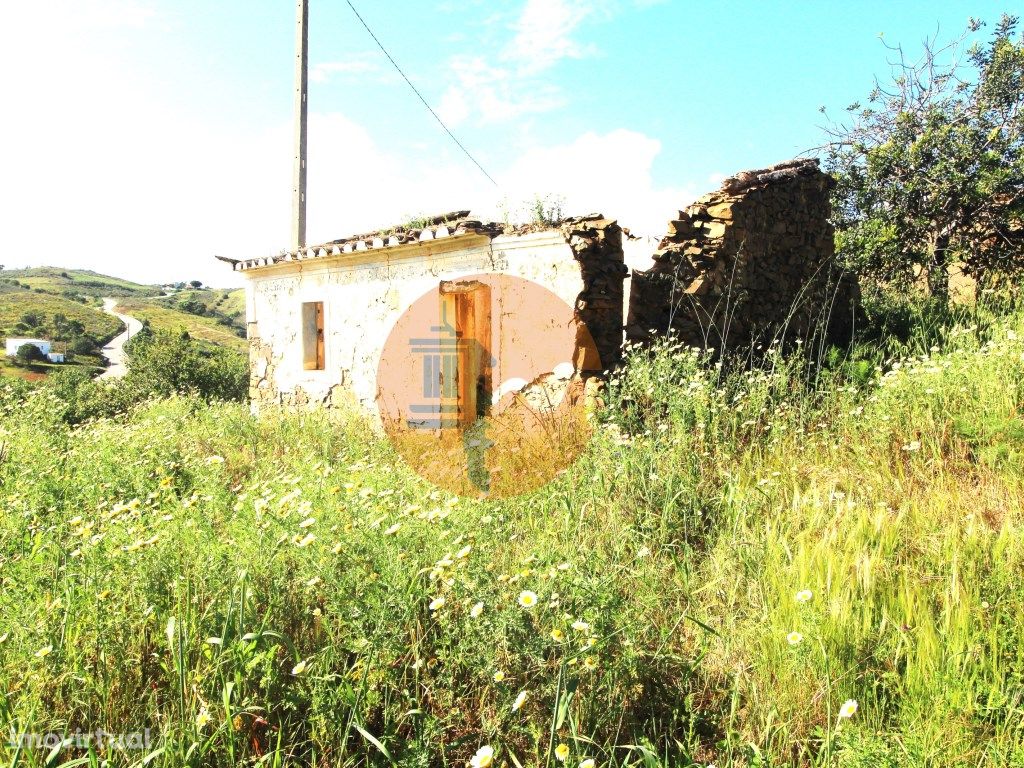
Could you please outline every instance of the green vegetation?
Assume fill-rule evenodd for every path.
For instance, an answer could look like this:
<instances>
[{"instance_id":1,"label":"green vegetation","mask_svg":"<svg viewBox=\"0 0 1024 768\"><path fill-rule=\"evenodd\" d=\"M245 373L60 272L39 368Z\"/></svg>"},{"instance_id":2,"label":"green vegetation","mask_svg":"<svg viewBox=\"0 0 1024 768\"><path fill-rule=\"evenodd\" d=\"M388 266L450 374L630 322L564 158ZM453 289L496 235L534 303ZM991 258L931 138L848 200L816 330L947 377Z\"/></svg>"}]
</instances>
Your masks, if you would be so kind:
<instances>
[{"instance_id":1,"label":"green vegetation","mask_svg":"<svg viewBox=\"0 0 1024 768\"><path fill-rule=\"evenodd\" d=\"M177 396L138 405L123 417L68 427L65 395L53 387L3 384L0 544L0 731L26 733L153 730L148 752L57 750L51 764L73 759L159 766L312 765L461 766L489 745L496 765L577 765L591 757L599 766L1024 766L1024 545L1021 512L1024 495L1024 310L949 310L878 299L868 309L885 345L865 339L820 370L798 356L771 355L765 368L732 371L670 341L652 352L636 349L612 383L589 450L558 480L528 496L498 502L450 498L414 475L358 413L251 416L246 406ZM9 765L44 765L46 749L7 749Z\"/></svg>"},{"instance_id":2,"label":"green vegetation","mask_svg":"<svg viewBox=\"0 0 1024 768\"><path fill-rule=\"evenodd\" d=\"M19 289L0 292L0 332L5 338L14 337L42 338L55 342L54 350L64 352L66 361L94 370L103 365L101 347L125 327L120 320L76 301L63 296ZM22 359L15 365L7 358L0 370L0 374L32 379L40 378L64 366L47 364L39 360Z\"/></svg>"},{"instance_id":3,"label":"green vegetation","mask_svg":"<svg viewBox=\"0 0 1024 768\"><path fill-rule=\"evenodd\" d=\"M62 403L54 412L63 422L74 425L90 419L123 414L147 399L177 394L187 394L210 400L243 400L248 392L248 366L245 357L230 350L195 341L185 333L144 328L125 346L127 373L123 377L109 381L93 380L89 372L78 369L70 369L56 373L49 378L47 389Z\"/></svg>"},{"instance_id":4,"label":"green vegetation","mask_svg":"<svg viewBox=\"0 0 1024 768\"><path fill-rule=\"evenodd\" d=\"M41 336L50 340L69 341L76 335L85 335L99 342L105 342L121 331L124 327L120 320L97 310L60 296L27 292L0 293L0 328L5 336Z\"/></svg>"},{"instance_id":5,"label":"green vegetation","mask_svg":"<svg viewBox=\"0 0 1024 768\"><path fill-rule=\"evenodd\" d=\"M157 287L144 285L86 270L65 269L56 267L40 267L23 269L7 269L0 273L0 285L11 286L12 282L26 289L46 292L61 295L95 300L107 296L117 297L128 296L158 296L163 292Z\"/></svg>"},{"instance_id":6,"label":"green vegetation","mask_svg":"<svg viewBox=\"0 0 1024 768\"><path fill-rule=\"evenodd\" d=\"M117 299L118 311L136 316L154 329L185 333L211 347L222 347L235 352L245 351L245 308L244 291L201 288L198 280L170 296L164 296L161 289L82 270L43 267L0 272L0 331L7 336L41 337L56 342L56 350L65 352L67 361L94 373L105 365L101 347L125 328L121 320L100 311L100 298L109 296ZM0 375L37 380L65 367L36 361L5 360L0 363Z\"/></svg>"},{"instance_id":7,"label":"green vegetation","mask_svg":"<svg viewBox=\"0 0 1024 768\"><path fill-rule=\"evenodd\" d=\"M212 319L236 335L245 337L245 298L244 289L200 289L194 288L176 291L172 296L164 297L153 302L158 305L189 314Z\"/></svg>"},{"instance_id":8,"label":"green vegetation","mask_svg":"<svg viewBox=\"0 0 1024 768\"><path fill-rule=\"evenodd\" d=\"M1024 41L1016 31L1018 18L1004 15L988 43L966 46L967 38L983 25L973 19L965 36L943 47L929 40L920 59L908 58L900 47L891 47L892 82L877 83L864 106L857 102L848 108L850 122L830 128L829 165L838 175L837 205L839 250L861 274L869 273L907 282L915 277L915 268L923 270L933 292L944 295L948 292L948 266L961 261L969 274L987 279L1024 271Z\"/></svg>"},{"instance_id":9,"label":"green vegetation","mask_svg":"<svg viewBox=\"0 0 1024 768\"><path fill-rule=\"evenodd\" d=\"M19 346L15 354L15 360L20 364L26 366L36 362L42 362L47 360L47 356L35 344L27 343Z\"/></svg>"},{"instance_id":10,"label":"green vegetation","mask_svg":"<svg viewBox=\"0 0 1024 768\"><path fill-rule=\"evenodd\" d=\"M154 330L185 331L193 338L242 353L247 350L247 343L244 337L244 297L241 322L230 321L226 313L220 315L220 310L212 310L212 314L199 314L181 309L177 295L160 300L126 299L118 302L118 311L133 316L150 325ZM195 295L205 293L204 299L211 306L226 306L228 312L237 304L237 298L230 296L231 292L189 292L194 297L183 300L201 306L208 306ZM216 294L229 294L222 301Z\"/></svg>"}]
</instances>

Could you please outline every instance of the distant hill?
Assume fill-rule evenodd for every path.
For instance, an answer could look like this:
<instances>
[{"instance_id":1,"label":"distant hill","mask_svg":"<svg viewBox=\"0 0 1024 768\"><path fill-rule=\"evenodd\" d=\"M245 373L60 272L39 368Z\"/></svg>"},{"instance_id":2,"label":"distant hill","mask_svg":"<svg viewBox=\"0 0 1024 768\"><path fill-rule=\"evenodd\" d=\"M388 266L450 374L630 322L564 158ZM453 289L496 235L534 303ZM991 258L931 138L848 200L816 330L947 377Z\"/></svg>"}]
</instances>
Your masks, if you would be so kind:
<instances>
[{"instance_id":1,"label":"distant hill","mask_svg":"<svg viewBox=\"0 0 1024 768\"><path fill-rule=\"evenodd\" d=\"M120 320L102 312L102 297L113 297L117 302L117 311L148 323L155 329L184 330L194 338L240 352L246 351L244 289L183 288L175 291L152 285L145 285L87 270L41 267L15 270L0 270L0 331L4 338L19 336L45 338L58 343L75 363L92 367L105 365L100 348L125 327ZM14 375L26 378L40 378L58 367L42 365L29 370L12 365L10 361L0 357L0 375Z\"/></svg>"},{"instance_id":2,"label":"distant hill","mask_svg":"<svg viewBox=\"0 0 1024 768\"><path fill-rule=\"evenodd\" d=\"M117 311L149 323L153 329L185 330L194 338L241 352L247 349L244 324L244 308L240 318L236 319L211 308L218 305L218 298L213 295L221 291L189 291L189 297L181 301L178 294L157 299L129 298L118 300ZM197 306L212 307L203 314L191 310ZM224 301L237 302L238 296Z\"/></svg>"},{"instance_id":3,"label":"distant hill","mask_svg":"<svg viewBox=\"0 0 1024 768\"><path fill-rule=\"evenodd\" d=\"M245 300L244 289L216 289L206 288L198 289L186 288L153 300L153 303L190 314L211 318L222 324L241 336L245 336Z\"/></svg>"},{"instance_id":4,"label":"distant hill","mask_svg":"<svg viewBox=\"0 0 1024 768\"><path fill-rule=\"evenodd\" d=\"M5 339L14 337L42 338L56 342L55 351L65 352L74 364L100 369L105 364L101 349L104 344L124 329L124 325L118 318L105 314L87 298L78 301L64 295L16 287L4 283L0 295L0 334ZM46 364L36 365L30 369L15 367L7 357L0 357L0 376L14 376L30 379L38 379L60 367Z\"/></svg>"},{"instance_id":5,"label":"distant hill","mask_svg":"<svg viewBox=\"0 0 1024 768\"><path fill-rule=\"evenodd\" d=\"M108 296L158 296L163 293L162 289L153 285L144 285L86 270L63 269L58 267L40 267L18 270L0 270L0 291L10 286L12 281L29 290L39 290L71 297L78 296L97 298Z\"/></svg>"}]
</instances>

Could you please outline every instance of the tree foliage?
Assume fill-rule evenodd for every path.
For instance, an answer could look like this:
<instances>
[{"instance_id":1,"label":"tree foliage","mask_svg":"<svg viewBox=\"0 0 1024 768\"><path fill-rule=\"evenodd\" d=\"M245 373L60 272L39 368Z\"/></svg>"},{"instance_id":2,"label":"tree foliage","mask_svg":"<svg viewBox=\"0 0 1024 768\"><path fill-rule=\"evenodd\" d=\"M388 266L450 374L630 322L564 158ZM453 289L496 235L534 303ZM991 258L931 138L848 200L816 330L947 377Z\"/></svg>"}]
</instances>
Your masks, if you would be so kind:
<instances>
[{"instance_id":1,"label":"tree foliage","mask_svg":"<svg viewBox=\"0 0 1024 768\"><path fill-rule=\"evenodd\" d=\"M74 368L51 375L46 384L63 405L62 420L71 423L79 423L91 418L116 416L147 400L179 394L198 396L206 400L243 400L247 397L248 368L245 358L233 351L200 344L183 332L153 331L147 327L126 345L127 375L112 381L94 380L84 368Z\"/></svg>"},{"instance_id":2,"label":"tree foliage","mask_svg":"<svg viewBox=\"0 0 1024 768\"><path fill-rule=\"evenodd\" d=\"M158 331L146 330L135 337L126 350L128 371L121 385L137 393L141 398L155 396L165 397L175 393L196 393L207 399L222 400L241 400L247 396L248 368L246 361L241 355L224 349L201 345L184 332Z\"/></svg>"},{"instance_id":3,"label":"tree foliage","mask_svg":"<svg viewBox=\"0 0 1024 768\"><path fill-rule=\"evenodd\" d=\"M16 351L15 358L18 364L25 366L47 361L47 356L41 351L39 347L31 343L26 343L19 346Z\"/></svg>"},{"instance_id":4,"label":"tree foliage","mask_svg":"<svg viewBox=\"0 0 1024 768\"><path fill-rule=\"evenodd\" d=\"M922 56L910 61L899 46L885 46L892 54L890 83L876 82L865 106L857 102L849 106L847 122L830 122L825 148L827 165L838 178L835 208L839 250L857 270L889 279L912 277L916 266L926 272L933 291L945 294L947 265L962 260L968 273L978 276L1022 271L1024 260L1024 52L1015 17L1004 14L987 43L967 43L983 25L973 18L962 36L940 47L934 38L925 42Z\"/></svg>"}]
</instances>

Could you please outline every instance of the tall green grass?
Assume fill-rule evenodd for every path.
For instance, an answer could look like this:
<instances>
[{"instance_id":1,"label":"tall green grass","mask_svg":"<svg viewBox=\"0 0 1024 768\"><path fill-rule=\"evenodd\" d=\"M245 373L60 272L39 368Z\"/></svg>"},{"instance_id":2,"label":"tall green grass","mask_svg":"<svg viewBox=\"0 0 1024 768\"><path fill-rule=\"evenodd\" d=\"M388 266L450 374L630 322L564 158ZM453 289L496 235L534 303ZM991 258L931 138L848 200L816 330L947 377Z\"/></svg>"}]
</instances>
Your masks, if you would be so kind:
<instances>
[{"instance_id":1,"label":"tall green grass","mask_svg":"<svg viewBox=\"0 0 1024 768\"><path fill-rule=\"evenodd\" d=\"M912 324L900 343L855 347L816 373L799 354L773 352L757 370L732 370L668 340L655 350L635 350L612 382L588 452L555 482L527 496L497 502L454 498L420 480L356 413L251 416L245 407L178 398L148 403L124 418L67 428L50 390L0 396L0 480L0 730L31 733L153 730L148 750L3 748L9 765L111 764L188 765L464 765L486 744L494 749L494 765L560 765L593 759L598 766L1024 766L1024 552L1020 512L1024 486L1024 314L975 312L962 317ZM840 717L846 701L858 702L853 717Z\"/></svg>"}]
</instances>

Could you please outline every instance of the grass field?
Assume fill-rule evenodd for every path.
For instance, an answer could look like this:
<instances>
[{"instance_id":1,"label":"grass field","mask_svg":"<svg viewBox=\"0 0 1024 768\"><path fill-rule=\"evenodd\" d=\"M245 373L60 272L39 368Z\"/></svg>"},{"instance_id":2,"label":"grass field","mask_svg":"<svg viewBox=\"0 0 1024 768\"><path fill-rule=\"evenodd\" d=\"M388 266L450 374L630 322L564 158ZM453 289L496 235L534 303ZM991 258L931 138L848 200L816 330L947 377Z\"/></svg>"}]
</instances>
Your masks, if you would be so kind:
<instances>
[{"instance_id":1,"label":"grass field","mask_svg":"<svg viewBox=\"0 0 1024 768\"><path fill-rule=\"evenodd\" d=\"M173 295L151 300L157 305L191 314L182 305L194 304L202 306L210 319L217 320L219 316L231 322L228 329L244 337L245 329L245 289L222 289L204 288L202 289L187 289L176 291Z\"/></svg>"},{"instance_id":2,"label":"grass field","mask_svg":"<svg viewBox=\"0 0 1024 768\"><path fill-rule=\"evenodd\" d=\"M124 329L121 321L94 308L56 295L24 291L0 293L0 327L5 336L34 334L15 331L15 326L24 313L31 312L42 314L49 323L55 314L65 314L69 320L78 320L84 325L86 333L97 338L108 339ZM51 333L52 329L45 327L43 333Z\"/></svg>"},{"instance_id":3,"label":"grass field","mask_svg":"<svg viewBox=\"0 0 1024 768\"><path fill-rule=\"evenodd\" d=\"M175 292L171 300L178 301L194 300L201 303L209 309L239 320L240 324L244 323L245 307L245 288L224 289L205 288L196 290L192 289L186 289Z\"/></svg>"},{"instance_id":4,"label":"grass field","mask_svg":"<svg viewBox=\"0 0 1024 768\"><path fill-rule=\"evenodd\" d=\"M665 344L653 357L638 352L614 382L590 448L559 480L527 496L498 501L468 500L439 492L410 472L358 414L250 415L246 406L173 399L142 406L128 418L70 429L60 424L61 403L43 388L25 400L8 388L3 395L0 542L0 730L18 733L153 730L147 750L68 749L6 748L7 765L95 764L172 766L299 765L487 765L524 766L856 766L1024 766L1024 528L1024 313L995 318L982 312L957 324L934 324L918 333L903 354L808 385L798 357L725 378L692 351Z\"/></svg>"},{"instance_id":5,"label":"grass field","mask_svg":"<svg viewBox=\"0 0 1024 768\"><path fill-rule=\"evenodd\" d=\"M118 301L118 311L149 322L154 329L177 330L186 330L192 337L237 351L244 352L248 349L246 339L238 334L241 329L236 326L226 326L218 322L215 318L187 313L168 306L166 301L134 298L126 298Z\"/></svg>"},{"instance_id":6,"label":"grass field","mask_svg":"<svg viewBox=\"0 0 1024 768\"><path fill-rule=\"evenodd\" d=\"M14 280L33 289L39 289L58 294L70 292L89 297L98 298L109 296L158 296L163 292L155 286L148 286L86 270L65 269L57 267L38 267L25 269L8 269L0 272L0 278Z\"/></svg>"}]
</instances>

